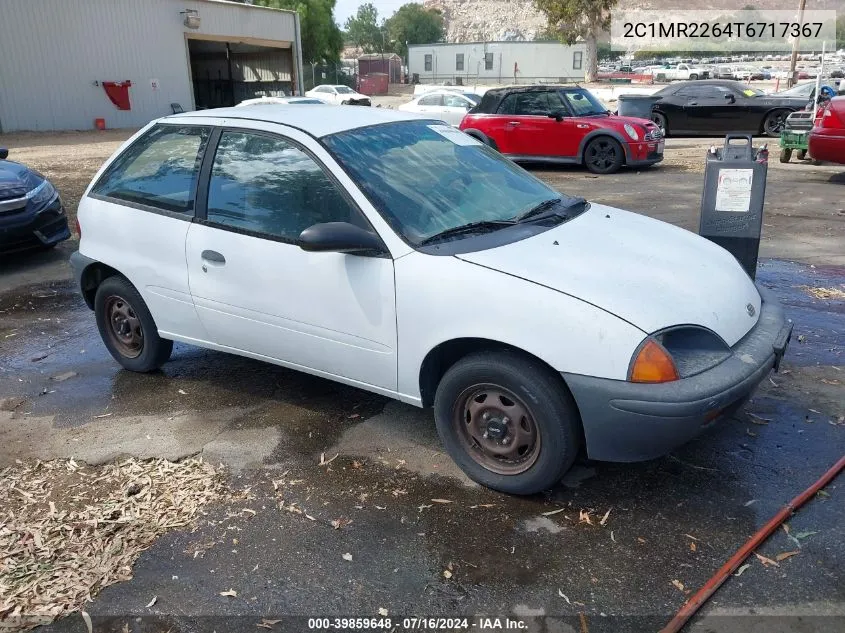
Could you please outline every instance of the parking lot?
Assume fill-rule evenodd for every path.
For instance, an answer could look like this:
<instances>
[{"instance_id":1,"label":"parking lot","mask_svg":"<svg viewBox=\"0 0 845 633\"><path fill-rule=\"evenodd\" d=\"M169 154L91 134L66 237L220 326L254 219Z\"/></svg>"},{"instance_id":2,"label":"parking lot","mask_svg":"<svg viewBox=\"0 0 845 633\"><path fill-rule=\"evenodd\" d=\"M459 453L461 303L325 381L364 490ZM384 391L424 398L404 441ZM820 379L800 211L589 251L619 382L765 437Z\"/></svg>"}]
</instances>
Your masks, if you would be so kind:
<instances>
[{"instance_id":1,"label":"parking lot","mask_svg":"<svg viewBox=\"0 0 845 633\"><path fill-rule=\"evenodd\" d=\"M451 616L488 613L529 619L536 631L634 631L659 629L695 590L787 501L810 485L845 452L845 171L840 167L776 163L777 143L772 141L758 281L774 290L796 327L780 373L765 381L745 410L706 435L666 457L640 464L579 463L556 489L531 498L511 498L469 483L440 447L431 414L375 395L259 362L177 344L172 359L159 374L139 375L120 370L101 343L94 319L71 282L67 259L76 244L68 241L53 251L4 257L0 265L0 470L20 460L70 458L97 466L123 456L176 460L195 455L226 468L226 495L198 515L194 528L169 531L140 556L129 580L106 588L85 608L105 630L251 630L281 614ZM835 631L845 616L845 512L841 478L789 520L789 532L780 529L711 600L689 629L703 631ZM561 191L654 217L693 231L697 230L705 152L715 139L668 139L664 163L648 169L598 177L578 168L531 167L534 173ZM93 173L131 132L6 135L11 157L43 172L60 189L71 216ZM83 620L76 614L46 628L58 631L85 631Z\"/></svg>"}]
</instances>

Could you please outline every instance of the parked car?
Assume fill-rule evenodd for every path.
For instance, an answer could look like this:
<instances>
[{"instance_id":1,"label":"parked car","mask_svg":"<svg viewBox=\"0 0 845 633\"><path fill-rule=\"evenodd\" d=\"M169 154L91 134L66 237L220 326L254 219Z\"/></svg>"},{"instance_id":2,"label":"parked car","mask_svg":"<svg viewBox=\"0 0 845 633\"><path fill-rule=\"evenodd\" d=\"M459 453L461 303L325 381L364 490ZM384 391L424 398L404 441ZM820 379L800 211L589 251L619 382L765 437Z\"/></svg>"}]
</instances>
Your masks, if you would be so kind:
<instances>
[{"instance_id":1,"label":"parked car","mask_svg":"<svg viewBox=\"0 0 845 633\"><path fill-rule=\"evenodd\" d=\"M845 164L845 97L834 97L825 105L822 115L810 132L808 144L810 157L815 160Z\"/></svg>"},{"instance_id":2,"label":"parked car","mask_svg":"<svg viewBox=\"0 0 845 633\"><path fill-rule=\"evenodd\" d=\"M662 134L656 125L647 120L613 115L586 89L575 86L554 86L542 85L491 89L485 93L479 105L464 117L459 128L516 161L539 161L582 164L594 173L607 174L616 172L623 166L648 166L663 160L664 143Z\"/></svg>"},{"instance_id":3,"label":"parked car","mask_svg":"<svg viewBox=\"0 0 845 633\"><path fill-rule=\"evenodd\" d=\"M80 245L70 262L108 351L126 370L152 372L170 358L174 340L266 361L433 409L435 422L446 449L467 474L480 483L513 494L535 493L556 484L582 448L596 460L646 460L674 449L737 408L780 361L791 331L775 298L753 282L730 253L691 232L646 217L559 193L479 141L441 122L402 112L360 108L330 117L321 105L290 108L204 110L155 120L130 139L96 174L79 204Z\"/></svg>"},{"instance_id":4,"label":"parked car","mask_svg":"<svg viewBox=\"0 0 845 633\"><path fill-rule=\"evenodd\" d=\"M762 133L774 137L779 136L785 119L791 112L804 108L807 102L803 97L768 95L757 89L736 81L714 80L684 82L668 86L654 94L660 99L653 105L652 120L667 134L723 134L727 132Z\"/></svg>"},{"instance_id":5,"label":"parked car","mask_svg":"<svg viewBox=\"0 0 845 633\"><path fill-rule=\"evenodd\" d=\"M311 97L295 97L297 96L281 97L266 96L257 98L245 100L236 105L242 107L254 105L305 105L309 104L314 105L325 104L325 102L319 99Z\"/></svg>"},{"instance_id":6,"label":"parked car","mask_svg":"<svg viewBox=\"0 0 845 633\"><path fill-rule=\"evenodd\" d=\"M689 80L707 79L709 76L709 71L702 67L694 66L685 63L681 63L676 65L665 64L653 69L649 70L647 74L652 74L657 81L666 81Z\"/></svg>"},{"instance_id":7,"label":"parked car","mask_svg":"<svg viewBox=\"0 0 845 633\"><path fill-rule=\"evenodd\" d=\"M462 93L449 90L436 90L425 93L398 107L399 111L413 112L436 116L454 126L458 126L466 113L480 102L481 97L473 93Z\"/></svg>"},{"instance_id":8,"label":"parked car","mask_svg":"<svg viewBox=\"0 0 845 633\"><path fill-rule=\"evenodd\" d=\"M305 96L315 98L330 104L339 105L352 105L371 106L371 101L370 97L357 92L345 85L318 85L313 89L305 92Z\"/></svg>"},{"instance_id":9,"label":"parked car","mask_svg":"<svg viewBox=\"0 0 845 633\"><path fill-rule=\"evenodd\" d=\"M70 237L67 217L59 194L50 181L40 173L20 163L8 160L9 151L5 148L0 148L0 252L9 252L35 248L51 248Z\"/></svg>"}]
</instances>

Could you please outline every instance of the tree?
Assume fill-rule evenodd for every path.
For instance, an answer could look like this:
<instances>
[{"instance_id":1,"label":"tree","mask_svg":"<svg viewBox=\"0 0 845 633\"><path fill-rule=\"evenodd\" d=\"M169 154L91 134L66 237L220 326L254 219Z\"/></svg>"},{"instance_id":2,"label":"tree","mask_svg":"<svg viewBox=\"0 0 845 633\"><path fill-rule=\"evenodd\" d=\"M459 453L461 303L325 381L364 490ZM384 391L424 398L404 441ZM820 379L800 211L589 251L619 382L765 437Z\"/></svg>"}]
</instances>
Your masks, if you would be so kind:
<instances>
[{"instance_id":1,"label":"tree","mask_svg":"<svg viewBox=\"0 0 845 633\"><path fill-rule=\"evenodd\" d=\"M300 24L303 60L308 63L312 62L319 63L323 62L332 63L339 63L340 53L343 48L343 38L340 30L335 23L333 14L336 0L253 0L253 4L272 8L293 10L297 11L300 17ZM241 2L245 0L235 0Z\"/></svg>"},{"instance_id":2,"label":"tree","mask_svg":"<svg viewBox=\"0 0 845 633\"><path fill-rule=\"evenodd\" d=\"M359 6L356 15L347 19L345 26L348 36L354 43L366 53L384 52L387 37L378 22L378 10L370 3L366 3Z\"/></svg>"},{"instance_id":3,"label":"tree","mask_svg":"<svg viewBox=\"0 0 845 633\"><path fill-rule=\"evenodd\" d=\"M585 73L587 81L595 81L597 74L597 39L602 32L608 30L610 22L610 10L617 4L618 0L534 0L535 6L546 15L549 24L557 33L559 41L571 45L582 39L586 45Z\"/></svg>"},{"instance_id":4,"label":"tree","mask_svg":"<svg viewBox=\"0 0 845 633\"><path fill-rule=\"evenodd\" d=\"M384 25L389 39L394 42L392 49L405 59L408 53L407 44L426 44L441 41L444 37L444 20L439 10L435 9L427 9L416 3L409 3L400 7L392 17L387 20Z\"/></svg>"}]
</instances>

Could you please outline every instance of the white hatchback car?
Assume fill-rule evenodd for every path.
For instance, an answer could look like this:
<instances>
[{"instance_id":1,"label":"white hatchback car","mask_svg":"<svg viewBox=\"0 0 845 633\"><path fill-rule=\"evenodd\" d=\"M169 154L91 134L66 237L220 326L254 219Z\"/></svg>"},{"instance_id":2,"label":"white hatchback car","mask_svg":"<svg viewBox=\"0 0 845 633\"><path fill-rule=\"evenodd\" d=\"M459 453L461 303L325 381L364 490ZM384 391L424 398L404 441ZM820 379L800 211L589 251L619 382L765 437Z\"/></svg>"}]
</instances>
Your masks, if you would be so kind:
<instances>
[{"instance_id":1,"label":"white hatchback car","mask_svg":"<svg viewBox=\"0 0 845 633\"><path fill-rule=\"evenodd\" d=\"M740 405L782 357L792 329L774 298L754 284L729 252L688 231L646 217L563 195L489 148L442 122L382 109L352 108L342 116L326 116L325 106L247 107L185 113L154 121L126 142L96 175L79 204L80 247L70 260L109 353L127 370L152 372L169 359L175 340L271 362L433 409L438 431L449 453L470 477L490 487L512 493L535 493L556 484L583 447L591 458L616 461L646 460L676 448Z\"/></svg>"}]
</instances>

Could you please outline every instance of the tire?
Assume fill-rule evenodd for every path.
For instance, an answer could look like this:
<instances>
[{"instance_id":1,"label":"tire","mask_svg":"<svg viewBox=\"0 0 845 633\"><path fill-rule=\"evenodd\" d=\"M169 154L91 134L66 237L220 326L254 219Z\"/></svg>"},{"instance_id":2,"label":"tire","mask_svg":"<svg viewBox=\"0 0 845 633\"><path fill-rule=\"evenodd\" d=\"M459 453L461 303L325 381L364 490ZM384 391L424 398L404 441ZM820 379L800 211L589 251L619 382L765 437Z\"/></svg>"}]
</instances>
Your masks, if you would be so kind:
<instances>
[{"instance_id":1,"label":"tire","mask_svg":"<svg viewBox=\"0 0 845 633\"><path fill-rule=\"evenodd\" d=\"M580 445L581 427L576 405L561 379L538 361L510 351L490 352L471 353L448 369L439 384L435 395L434 410L438 433L447 451L459 467L473 480L492 489L511 494L525 495L538 493L555 485L574 462Z\"/></svg>"},{"instance_id":2,"label":"tire","mask_svg":"<svg viewBox=\"0 0 845 633\"><path fill-rule=\"evenodd\" d=\"M798 150L797 157L797 159L801 161L805 160L807 156L807 150Z\"/></svg>"},{"instance_id":3,"label":"tire","mask_svg":"<svg viewBox=\"0 0 845 633\"><path fill-rule=\"evenodd\" d=\"M698 74L692 73L694 74L690 74L689 79L690 80L698 80L699 77Z\"/></svg>"},{"instance_id":4,"label":"tire","mask_svg":"<svg viewBox=\"0 0 845 633\"><path fill-rule=\"evenodd\" d=\"M620 143L613 138L608 136L600 136L591 140L585 148L582 159L587 169L593 173L600 174L611 174L617 172L624 162L624 151Z\"/></svg>"},{"instance_id":5,"label":"tire","mask_svg":"<svg viewBox=\"0 0 845 633\"><path fill-rule=\"evenodd\" d=\"M662 130L664 137L668 136L668 121L665 115L661 113L657 112L653 112L651 116L651 120Z\"/></svg>"},{"instance_id":6,"label":"tire","mask_svg":"<svg viewBox=\"0 0 845 633\"><path fill-rule=\"evenodd\" d=\"M491 148L499 152L496 142L491 138L484 134L480 132L472 131L468 131L467 134Z\"/></svg>"},{"instance_id":7,"label":"tire","mask_svg":"<svg viewBox=\"0 0 845 633\"><path fill-rule=\"evenodd\" d=\"M762 132L769 137L779 137L786 117L792 112L788 110L776 110L769 113L764 119L762 127Z\"/></svg>"},{"instance_id":8,"label":"tire","mask_svg":"<svg viewBox=\"0 0 845 633\"><path fill-rule=\"evenodd\" d=\"M98 286L94 301L94 308L97 324L102 340L115 360L127 370L144 373L153 371L161 367L169 358L172 352L173 342L160 337L155 323L144 301L134 286L122 276L112 276L107 278Z\"/></svg>"},{"instance_id":9,"label":"tire","mask_svg":"<svg viewBox=\"0 0 845 633\"><path fill-rule=\"evenodd\" d=\"M781 163L787 163L790 161L792 153L792 149L785 148L780 151L779 159Z\"/></svg>"},{"instance_id":10,"label":"tire","mask_svg":"<svg viewBox=\"0 0 845 633\"><path fill-rule=\"evenodd\" d=\"M349 101L347 100L343 100L342 102L341 100L341 105L349 105Z\"/></svg>"}]
</instances>

